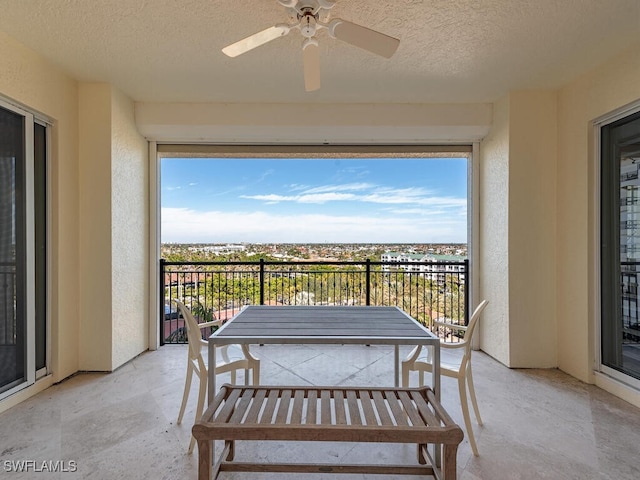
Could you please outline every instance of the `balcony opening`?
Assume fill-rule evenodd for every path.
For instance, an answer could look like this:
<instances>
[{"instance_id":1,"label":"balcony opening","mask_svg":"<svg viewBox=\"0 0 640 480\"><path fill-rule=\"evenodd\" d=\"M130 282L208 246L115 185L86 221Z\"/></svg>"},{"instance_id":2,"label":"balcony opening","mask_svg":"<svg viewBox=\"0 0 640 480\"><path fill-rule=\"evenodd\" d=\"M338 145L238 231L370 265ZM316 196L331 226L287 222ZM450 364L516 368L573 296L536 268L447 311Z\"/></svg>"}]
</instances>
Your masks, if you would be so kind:
<instances>
[{"instance_id":1,"label":"balcony opening","mask_svg":"<svg viewBox=\"0 0 640 480\"><path fill-rule=\"evenodd\" d=\"M172 299L184 301L204 321L214 318L227 320L246 304L303 305L395 305L427 325L442 317L465 323L471 288L471 147L240 147L162 146L158 147L160 179L160 305L160 344L185 342L184 329Z\"/></svg>"}]
</instances>

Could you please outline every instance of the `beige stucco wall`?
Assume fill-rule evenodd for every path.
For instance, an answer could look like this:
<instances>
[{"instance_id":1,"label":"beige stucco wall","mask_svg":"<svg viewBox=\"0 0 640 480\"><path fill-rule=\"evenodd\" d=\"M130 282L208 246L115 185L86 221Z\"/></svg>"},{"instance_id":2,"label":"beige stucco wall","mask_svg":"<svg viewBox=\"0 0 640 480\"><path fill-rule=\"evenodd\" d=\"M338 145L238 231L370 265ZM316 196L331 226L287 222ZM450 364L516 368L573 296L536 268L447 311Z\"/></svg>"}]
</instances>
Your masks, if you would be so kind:
<instances>
[{"instance_id":1,"label":"beige stucco wall","mask_svg":"<svg viewBox=\"0 0 640 480\"><path fill-rule=\"evenodd\" d=\"M52 381L59 381L77 371L79 367L79 287L79 202L78 139L78 88L77 83L29 49L0 32L0 57L4 63L0 73L0 90L1 94L47 115L53 119L51 154L51 298L50 302L52 355L51 359Z\"/></svg>"},{"instance_id":2,"label":"beige stucco wall","mask_svg":"<svg viewBox=\"0 0 640 480\"><path fill-rule=\"evenodd\" d=\"M149 268L148 261L149 257L148 222L149 212L148 149L146 140L137 132L134 116L134 104L130 99L115 89L112 95L112 135L111 182L112 186L111 199L112 249L111 253L112 307L113 322L112 333L112 368L116 368L148 348L149 326L148 320Z\"/></svg>"},{"instance_id":3,"label":"beige stucco wall","mask_svg":"<svg viewBox=\"0 0 640 480\"><path fill-rule=\"evenodd\" d=\"M0 32L0 57L4 61L0 74L0 95L22 107L44 114L53 121L50 150L51 222L50 248L51 374L27 389L0 402L0 411L81 370L112 370L146 349L148 342L148 163L147 142L138 134L134 120L134 105L129 99L106 84L79 84L34 52Z\"/></svg>"},{"instance_id":4,"label":"beige stucco wall","mask_svg":"<svg viewBox=\"0 0 640 480\"><path fill-rule=\"evenodd\" d=\"M509 224L508 228L509 274L509 346L510 354L509 367L543 368L556 367L557 363L555 255L556 212L557 104L557 93L548 91L513 92L509 97Z\"/></svg>"},{"instance_id":5,"label":"beige stucco wall","mask_svg":"<svg viewBox=\"0 0 640 480\"><path fill-rule=\"evenodd\" d=\"M559 157L558 166L557 213L558 231L556 244L557 272L558 364L562 370L584 381L593 381L593 362L595 349L594 328L595 319L594 304L595 263L596 245L594 230L595 215L594 200L595 196L592 143L590 136L592 130L591 121L640 98L640 48L639 44L561 89L559 93L558 116Z\"/></svg>"},{"instance_id":6,"label":"beige stucco wall","mask_svg":"<svg viewBox=\"0 0 640 480\"><path fill-rule=\"evenodd\" d=\"M594 377L596 342L595 336L596 262L597 246L595 201L597 188L594 184L593 120L640 98L640 44L555 92L514 92L494 104L494 119L490 132L481 143L480 178L481 295L491 301L481 326L481 348L510 367L557 367L581 380L597 383L632 402L640 404L640 394L624 388L619 388Z\"/></svg>"},{"instance_id":7,"label":"beige stucco wall","mask_svg":"<svg viewBox=\"0 0 640 480\"><path fill-rule=\"evenodd\" d=\"M513 92L494 105L494 120L490 133L481 144L480 175L480 262L481 296L491 301L481 323L481 349L510 367L534 367L545 368L557 366L555 262L556 209L557 95L551 91Z\"/></svg>"},{"instance_id":8,"label":"beige stucco wall","mask_svg":"<svg viewBox=\"0 0 640 480\"><path fill-rule=\"evenodd\" d=\"M80 369L92 371L111 371L112 308L111 265L112 237L111 232L111 87L107 84L79 84L79 110L80 204L80 294L78 298L80 305Z\"/></svg>"},{"instance_id":9,"label":"beige stucco wall","mask_svg":"<svg viewBox=\"0 0 640 480\"><path fill-rule=\"evenodd\" d=\"M148 182L147 141L139 135L135 126L133 102L109 84L80 84L80 198L81 312L80 329L81 335L80 370L111 371L147 349L148 341Z\"/></svg>"},{"instance_id":10,"label":"beige stucco wall","mask_svg":"<svg viewBox=\"0 0 640 480\"><path fill-rule=\"evenodd\" d=\"M480 240L479 259L480 297L488 300L489 304L484 313L480 325L480 348L504 364L509 365L509 275L508 224L509 207L508 203L509 191L509 99L505 97L494 104L492 129L480 144L480 178L479 182L480 194Z\"/></svg>"}]
</instances>

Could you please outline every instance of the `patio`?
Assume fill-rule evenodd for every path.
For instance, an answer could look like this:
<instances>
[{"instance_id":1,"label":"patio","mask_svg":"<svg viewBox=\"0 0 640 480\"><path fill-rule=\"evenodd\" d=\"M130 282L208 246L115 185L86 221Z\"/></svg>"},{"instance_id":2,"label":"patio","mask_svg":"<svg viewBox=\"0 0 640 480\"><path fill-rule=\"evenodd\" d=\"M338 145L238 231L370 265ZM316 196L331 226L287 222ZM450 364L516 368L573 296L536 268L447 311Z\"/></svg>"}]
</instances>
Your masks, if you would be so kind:
<instances>
[{"instance_id":1,"label":"patio","mask_svg":"<svg viewBox=\"0 0 640 480\"><path fill-rule=\"evenodd\" d=\"M0 414L0 456L3 478L14 479L40 478L153 479L196 478L197 454L186 455L197 394L194 386L183 426L175 424L182 393L186 363L186 345L168 345L158 350L141 354L111 374L80 373ZM474 428L481 456L473 457L466 438L458 452L458 478L463 479L635 479L640 477L637 455L640 442L640 410L594 386L583 383L557 370L523 370L509 369L482 352L475 352L473 360L477 394L485 426ZM338 346L264 345L251 348L261 360L262 383L302 385L311 384L378 385L391 384L393 377L393 348L384 346ZM272 442L237 444L239 458L352 462L378 459L382 462L414 462L415 450L412 446L388 446L383 444L353 445ZM76 462L77 471L72 473L6 473L20 462L29 460L39 466L48 461ZM463 424L455 380L443 378L443 404L457 423ZM301 478L294 475L224 474L221 479ZM344 475L343 478L383 478L379 476ZM342 477L324 475L310 475L314 479Z\"/></svg>"}]
</instances>

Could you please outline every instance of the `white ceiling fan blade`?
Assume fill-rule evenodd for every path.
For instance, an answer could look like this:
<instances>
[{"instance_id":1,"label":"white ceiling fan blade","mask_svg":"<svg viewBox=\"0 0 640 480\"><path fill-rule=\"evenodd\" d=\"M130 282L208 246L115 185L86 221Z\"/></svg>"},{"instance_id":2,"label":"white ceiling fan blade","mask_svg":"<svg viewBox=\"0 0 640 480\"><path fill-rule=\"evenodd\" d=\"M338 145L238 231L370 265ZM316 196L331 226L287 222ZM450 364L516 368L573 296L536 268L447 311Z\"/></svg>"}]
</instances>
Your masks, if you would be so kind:
<instances>
[{"instance_id":1,"label":"white ceiling fan blade","mask_svg":"<svg viewBox=\"0 0 640 480\"><path fill-rule=\"evenodd\" d=\"M394 54L398 47L400 42L398 39L356 24L340 19L335 19L329 23L328 29L331 36L386 58L390 58Z\"/></svg>"},{"instance_id":2,"label":"white ceiling fan blade","mask_svg":"<svg viewBox=\"0 0 640 480\"><path fill-rule=\"evenodd\" d=\"M303 58L304 70L305 90L308 92L318 90L320 87L320 68L318 44L316 40L308 37L303 44Z\"/></svg>"},{"instance_id":3,"label":"white ceiling fan blade","mask_svg":"<svg viewBox=\"0 0 640 480\"><path fill-rule=\"evenodd\" d=\"M223 53L230 57L234 57L247 52L253 49L277 38L286 35L290 30L289 26L285 25L279 24L252 35L221 49Z\"/></svg>"}]
</instances>

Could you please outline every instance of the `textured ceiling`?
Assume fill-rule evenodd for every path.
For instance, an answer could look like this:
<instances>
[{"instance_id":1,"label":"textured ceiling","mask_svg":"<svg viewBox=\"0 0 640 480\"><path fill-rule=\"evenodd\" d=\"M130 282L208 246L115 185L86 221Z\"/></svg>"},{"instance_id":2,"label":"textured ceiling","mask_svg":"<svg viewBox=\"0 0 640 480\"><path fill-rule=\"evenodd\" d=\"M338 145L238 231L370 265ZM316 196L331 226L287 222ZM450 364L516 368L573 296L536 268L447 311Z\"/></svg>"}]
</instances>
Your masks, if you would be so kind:
<instances>
[{"instance_id":1,"label":"textured ceiling","mask_svg":"<svg viewBox=\"0 0 640 480\"><path fill-rule=\"evenodd\" d=\"M302 38L297 30L236 58L227 58L220 48L275 24L289 21L284 8L274 0L0 0L0 30L46 57L79 80L111 83L135 100L153 102L269 102L375 103L488 102L514 89L556 88L620 51L640 43L640 0L339 0L331 12L332 18L342 18L401 39L399 50L388 60L319 33L322 89L309 93L304 92L301 46Z\"/></svg>"}]
</instances>

